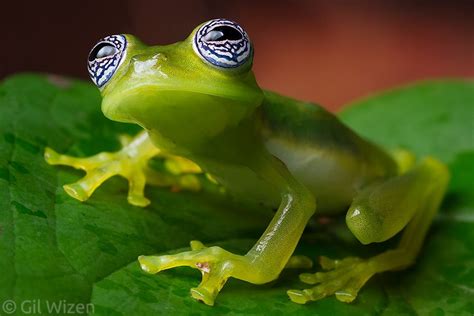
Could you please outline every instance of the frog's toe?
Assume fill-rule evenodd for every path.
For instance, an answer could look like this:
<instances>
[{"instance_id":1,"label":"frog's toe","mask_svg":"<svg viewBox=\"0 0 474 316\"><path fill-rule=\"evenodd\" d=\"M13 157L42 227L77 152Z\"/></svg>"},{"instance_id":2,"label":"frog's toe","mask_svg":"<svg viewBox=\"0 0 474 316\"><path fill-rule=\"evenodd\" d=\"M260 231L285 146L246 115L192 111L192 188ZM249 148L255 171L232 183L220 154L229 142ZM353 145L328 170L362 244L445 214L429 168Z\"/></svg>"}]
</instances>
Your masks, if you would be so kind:
<instances>
[{"instance_id":1,"label":"frog's toe","mask_svg":"<svg viewBox=\"0 0 474 316\"><path fill-rule=\"evenodd\" d=\"M222 261L224 261L228 258L235 256L219 247L207 247L199 241L190 241L191 250L170 255L150 256L140 256L138 259L142 270L149 273L154 274L164 270L171 269L177 267L186 266L198 269L203 273L203 280L206 280L208 277L207 273L211 272L211 265L215 265Z\"/></svg>"},{"instance_id":2,"label":"frog's toe","mask_svg":"<svg viewBox=\"0 0 474 316\"><path fill-rule=\"evenodd\" d=\"M139 207L144 207L148 206L151 202L150 200L143 195L140 196L136 195L129 195L127 198L128 203Z\"/></svg>"},{"instance_id":3,"label":"frog's toe","mask_svg":"<svg viewBox=\"0 0 474 316\"><path fill-rule=\"evenodd\" d=\"M138 257L138 259L139 263L142 270L148 273L153 274L158 273L160 270L160 262L156 260L154 260L154 257L150 256L144 256L142 255Z\"/></svg>"},{"instance_id":4,"label":"frog's toe","mask_svg":"<svg viewBox=\"0 0 474 316\"><path fill-rule=\"evenodd\" d=\"M68 185L63 185L63 188L68 195L82 202L87 200L90 196L92 192L88 192L82 187L81 182L75 182L77 183L66 184Z\"/></svg>"},{"instance_id":5,"label":"frog's toe","mask_svg":"<svg viewBox=\"0 0 474 316\"><path fill-rule=\"evenodd\" d=\"M225 265L229 262L225 261L212 264L206 264L204 270L203 267L199 268L202 274L202 280L199 286L191 289L191 295L195 300L201 301L210 306L214 305L214 302L216 297L227 281L230 276L230 269Z\"/></svg>"},{"instance_id":6,"label":"frog's toe","mask_svg":"<svg viewBox=\"0 0 474 316\"><path fill-rule=\"evenodd\" d=\"M193 298L198 301L205 303L206 305L213 306L215 301L215 298L217 294L209 292L209 291L203 288L192 288L190 291L192 298Z\"/></svg>"},{"instance_id":7,"label":"frog's toe","mask_svg":"<svg viewBox=\"0 0 474 316\"><path fill-rule=\"evenodd\" d=\"M57 164L57 163L59 160L59 156L60 156L57 152L52 149L46 146L44 154L44 158L48 164L52 165Z\"/></svg>"},{"instance_id":8,"label":"frog's toe","mask_svg":"<svg viewBox=\"0 0 474 316\"><path fill-rule=\"evenodd\" d=\"M85 176L75 183L69 184L63 186L64 190L72 197L80 201L86 201L101 184L111 177L118 173L114 170L116 166L112 166L108 168L94 168L85 172L87 172L86 176Z\"/></svg>"},{"instance_id":9,"label":"frog's toe","mask_svg":"<svg viewBox=\"0 0 474 316\"><path fill-rule=\"evenodd\" d=\"M319 260L326 272L306 273L300 275L300 280L305 283L310 284L317 284L312 288L301 290L290 290L286 293L294 303L304 304L310 301L315 301L334 294L338 300L347 303L351 302L356 298L359 291L367 281L374 273L370 266L368 261L352 257L341 260L333 260L324 257Z\"/></svg>"},{"instance_id":10,"label":"frog's toe","mask_svg":"<svg viewBox=\"0 0 474 316\"><path fill-rule=\"evenodd\" d=\"M142 269L146 272L151 274L155 274L164 270L182 266L192 266L196 263L193 257L193 251L189 251L173 255L151 256L139 256L138 260Z\"/></svg>"},{"instance_id":11,"label":"frog's toe","mask_svg":"<svg viewBox=\"0 0 474 316\"><path fill-rule=\"evenodd\" d=\"M191 243L190 244L191 250L200 250L206 248L206 246L201 242L197 240L193 240L189 242Z\"/></svg>"},{"instance_id":12,"label":"frog's toe","mask_svg":"<svg viewBox=\"0 0 474 316\"><path fill-rule=\"evenodd\" d=\"M150 200L144 196L144 192L147 180L144 172L142 167L135 170L127 174L126 177L129 183L129 189L128 193L127 200L130 204L141 207L145 207L150 204Z\"/></svg>"},{"instance_id":13,"label":"frog's toe","mask_svg":"<svg viewBox=\"0 0 474 316\"><path fill-rule=\"evenodd\" d=\"M292 301L299 304L305 304L310 301L315 301L319 299L321 299L325 297L324 293L317 293L318 289L314 289L296 290L292 289L287 291L287 294Z\"/></svg>"},{"instance_id":14,"label":"frog's toe","mask_svg":"<svg viewBox=\"0 0 474 316\"><path fill-rule=\"evenodd\" d=\"M79 158L66 155L60 154L54 150L48 147L46 147L44 153L44 158L47 163L51 165L66 165L71 166L75 168L81 169L84 167L84 163L87 163L87 158Z\"/></svg>"}]
</instances>

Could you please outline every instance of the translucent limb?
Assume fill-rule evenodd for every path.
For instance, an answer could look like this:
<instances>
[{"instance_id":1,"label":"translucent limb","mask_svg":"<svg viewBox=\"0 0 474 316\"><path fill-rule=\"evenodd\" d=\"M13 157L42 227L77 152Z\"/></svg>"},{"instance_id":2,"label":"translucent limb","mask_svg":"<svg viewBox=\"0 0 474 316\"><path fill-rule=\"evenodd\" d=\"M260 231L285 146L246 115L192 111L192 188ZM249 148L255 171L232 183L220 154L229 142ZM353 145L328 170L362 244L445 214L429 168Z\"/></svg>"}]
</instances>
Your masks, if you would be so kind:
<instances>
[{"instance_id":1,"label":"translucent limb","mask_svg":"<svg viewBox=\"0 0 474 316\"><path fill-rule=\"evenodd\" d=\"M404 216L409 217L400 242L397 248L383 252L376 256L365 260L351 257L340 260L334 260L324 257L320 258L320 263L325 272L310 273L300 274L300 280L306 283L318 285L311 288L302 290L289 290L287 293L292 301L301 304L318 300L334 294L338 300L348 303L353 301L362 287L374 274L389 271L402 269L414 263L430 225L439 207L448 183L449 175L446 166L432 158L427 158L418 166L403 174L360 193L360 197L355 199L346 219L351 230L361 242L366 243L386 240L399 230L400 226L397 220L405 221ZM353 213L357 215L360 219L354 219ZM396 214L396 220L390 217Z\"/></svg>"},{"instance_id":2,"label":"translucent limb","mask_svg":"<svg viewBox=\"0 0 474 316\"><path fill-rule=\"evenodd\" d=\"M121 136L120 141L123 147L120 151L113 153L103 152L88 158L78 158L59 154L50 148L46 148L44 156L48 164L55 165L65 165L86 171L86 175L77 182L63 186L64 190L71 196L81 201L86 201L101 184L114 175L119 175L127 179L129 183L128 200L130 204L143 207L147 206L150 202L144 195L144 190L147 183L171 187L174 189L199 190L201 186L198 178L194 174L190 174L186 172L200 173L200 169L197 165L183 158L174 156L166 157L166 164L173 166L175 174L153 171L148 166L148 162L151 158L160 154L160 150L152 144L146 132L141 132L133 139L128 136Z\"/></svg>"}]
</instances>

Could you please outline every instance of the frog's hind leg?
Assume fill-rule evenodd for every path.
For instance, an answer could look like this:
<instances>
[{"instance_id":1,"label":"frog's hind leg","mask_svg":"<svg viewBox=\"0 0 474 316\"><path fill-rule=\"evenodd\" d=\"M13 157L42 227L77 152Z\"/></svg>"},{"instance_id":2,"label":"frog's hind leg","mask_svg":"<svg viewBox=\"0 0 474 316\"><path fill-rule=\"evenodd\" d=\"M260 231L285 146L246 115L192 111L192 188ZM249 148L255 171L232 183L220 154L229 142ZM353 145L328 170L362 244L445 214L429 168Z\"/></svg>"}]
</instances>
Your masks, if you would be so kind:
<instances>
[{"instance_id":1,"label":"frog's hind leg","mask_svg":"<svg viewBox=\"0 0 474 316\"><path fill-rule=\"evenodd\" d=\"M121 138L123 148L119 151L114 153L106 152L100 153L91 157L79 158L60 154L47 147L45 151L45 160L52 165L65 165L86 171L86 176L75 183L64 185L65 191L71 196L81 201L86 201L102 183L114 175L120 175L127 179L129 183L128 202L133 205L145 207L151 202L143 195L146 183L164 186L177 187L188 189L199 189L200 185L194 173L201 172L198 166L191 162L179 157L166 157L166 164L171 165L174 169L169 173L153 171L147 166L150 159L161 154L159 149L153 145L146 132L142 132L132 139L125 137Z\"/></svg>"},{"instance_id":2,"label":"frog's hind leg","mask_svg":"<svg viewBox=\"0 0 474 316\"><path fill-rule=\"evenodd\" d=\"M386 271L402 269L414 263L430 225L438 209L446 189L449 179L449 173L445 165L432 158L426 158L417 166L400 175L383 182L373 185L362 191L354 200L346 216L346 221L353 234L364 244L384 241L392 237L405 227L397 248L387 251L368 259L363 259L351 257L340 260L333 260L323 257L320 261L321 266L327 272L319 272L312 274L306 273L299 276L302 281L309 284L318 284L312 288L303 290L289 290L288 294L291 300L297 303L303 304L309 301L314 301L334 294L339 301L350 302L355 299L359 290L374 274Z\"/></svg>"}]
</instances>

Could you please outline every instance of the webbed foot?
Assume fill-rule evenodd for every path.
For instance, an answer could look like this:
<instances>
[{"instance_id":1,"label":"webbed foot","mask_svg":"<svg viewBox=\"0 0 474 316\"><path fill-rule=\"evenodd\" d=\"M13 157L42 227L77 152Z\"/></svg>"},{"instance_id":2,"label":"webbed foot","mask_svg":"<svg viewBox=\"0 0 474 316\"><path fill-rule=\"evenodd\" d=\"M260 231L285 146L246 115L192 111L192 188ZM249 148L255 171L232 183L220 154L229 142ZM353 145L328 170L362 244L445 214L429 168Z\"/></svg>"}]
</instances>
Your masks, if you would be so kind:
<instances>
[{"instance_id":1,"label":"webbed foot","mask_svg":"<svg viewBox=\"0 0 474 316\"><path fill-rule=\"evenodd\" d=\"M346 303L353 302L362 286L374 275L375 271L370 264L370 260L365 260L358 258L350 257L340 260L333 260L326 257L320 257L320 264L324 270L329 270L326 272L306 273L300 274L300 280L305 283L310 284L319 284L312 288L301 290L289 290L287 293L292 301L300 304L304 304L310 301L315 301L334 294L338 300Z\"/></svg>"},{"instance_id":2,"label":"webbed foot","mask_svg":"<svg viewBox=\"0 0 474 316\"><path fill-rule=\"evenodd\" d=\"M144 190L146 182L145 171L147 160L134 159L121 151L114 153L105 152L86 158L78 158L59 154L50 148L46 148L44 156L47 162L52 165L65 165L86 171L86 176L74 183L64 185L63 188L70 196L80 201L84 201L88 199L97 188L106 180L115 175L120 175L126 178L129 183L128 202L133 205L145 207L151 202L144 196Z\"/></svg>"},{"instance_id":3,"label":"webbed foot","mask_svg":"<svg viewBox=\"0 0 474 316\"><path fill-rule=\"evenodd\" d=\"M270 281L267 276L262 274L262 270L252 263L247 256L236 255L217 246L209 247L204 246L200 241L190 241L191 251L183 252L171 255L151 256L140 256L138 260L142 269L146 272L151 274L155 274L161 271L177 267L186 266L200 270L202 275L201 283L196 287L191 289L190 293L193 298L210 306L214 305L215 299L218 294L230 276L256 284L261 284ZM313 262L308 257L302 256L292 256L288 262L285 268L310 268ZM278 275L274 275L269 278L274 279Z\"/></svg>"},{"instance_id":4,"label":"webbed foot","mask_svg":"<svg viewBox=\"0 0 474 316\"><path fill-rule=\"evenodd\" d=\"M200 270L202 274L202 280L199 286L190 290L192 298L203 302L208 305L214 305L215 298L225 284L228 278L233 276L233 272L241 266L246 264L246 257L233 254L219 247L207 247L198 241L190 241L191 251L182 252L174 255L150 256L141 256L138 258L141 268L146 272L153 274L169 269L182 266L188 266Z\"/></svg>"},{"instance_id":5,"label":"webbed foot","mask_svg":"<svg viewBox=\"0 0 474 316\"><path fill-rule=\"evenodd\" d=\"M166 171L155 171L148 167L149 160L161 152L152 144L146 133L141 133L133 139L124 136L120 138L123 148L116 152L104 152L90 157L80 158L60 154L50 148L46 148L44 156L47 163L53 165L65 165L86 171L86 175L77 182L63 186L64 190L72 197L81 201L87 200L100 185L112 176L119 175L127 179L129 184L128 202L133 205L143 207L147 206L150 202L144 195L144 191L146 183L170 187L175 191L182 190L200 190L201 184L195 173L201 173L200 168L192 162L180 157L165 157L165 163Z\"/></svg>"}]
</instances>

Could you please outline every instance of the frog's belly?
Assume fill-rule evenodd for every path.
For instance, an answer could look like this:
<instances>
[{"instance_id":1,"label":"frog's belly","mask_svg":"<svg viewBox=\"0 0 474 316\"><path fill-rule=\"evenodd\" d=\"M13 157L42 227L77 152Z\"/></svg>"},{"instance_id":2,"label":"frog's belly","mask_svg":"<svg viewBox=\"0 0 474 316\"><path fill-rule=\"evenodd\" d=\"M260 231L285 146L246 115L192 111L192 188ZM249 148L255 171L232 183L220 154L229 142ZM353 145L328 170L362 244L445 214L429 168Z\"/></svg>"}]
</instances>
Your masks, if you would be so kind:
<instances>
[{"instance_id":1,"label":"frog's belly","mask_svg":"<svg viewBox=\"0 0 474 316\"><path fill-rule=\"evenodd\" d=\"M275 138L271 138L266 140L266 146L269 151L278 158L283 161L293 175L311 191L315 195L317 204L317 214L344 212L350 204L363 178L361 164L356 158L339 153L334 150L323 148L314 148L310 146L291 144L283 139Z\"/></svg>"},{"instance_id":2,"label":"frog's belly","mask_svg":"<svg viewBox=\"0 0 474 316\"><path fill-rule=\"evenodd\" d=\"M201 166L206 166L205 171L213 176L213 177L225 190L229 195L245 204L247 202L252 204L256 203L270 207L277 208L281 202L281 194L276 186L247 166L243 164L234 164L224 163L214 160L197 160L196 163Z\"/></svg>"}]
</instances>

